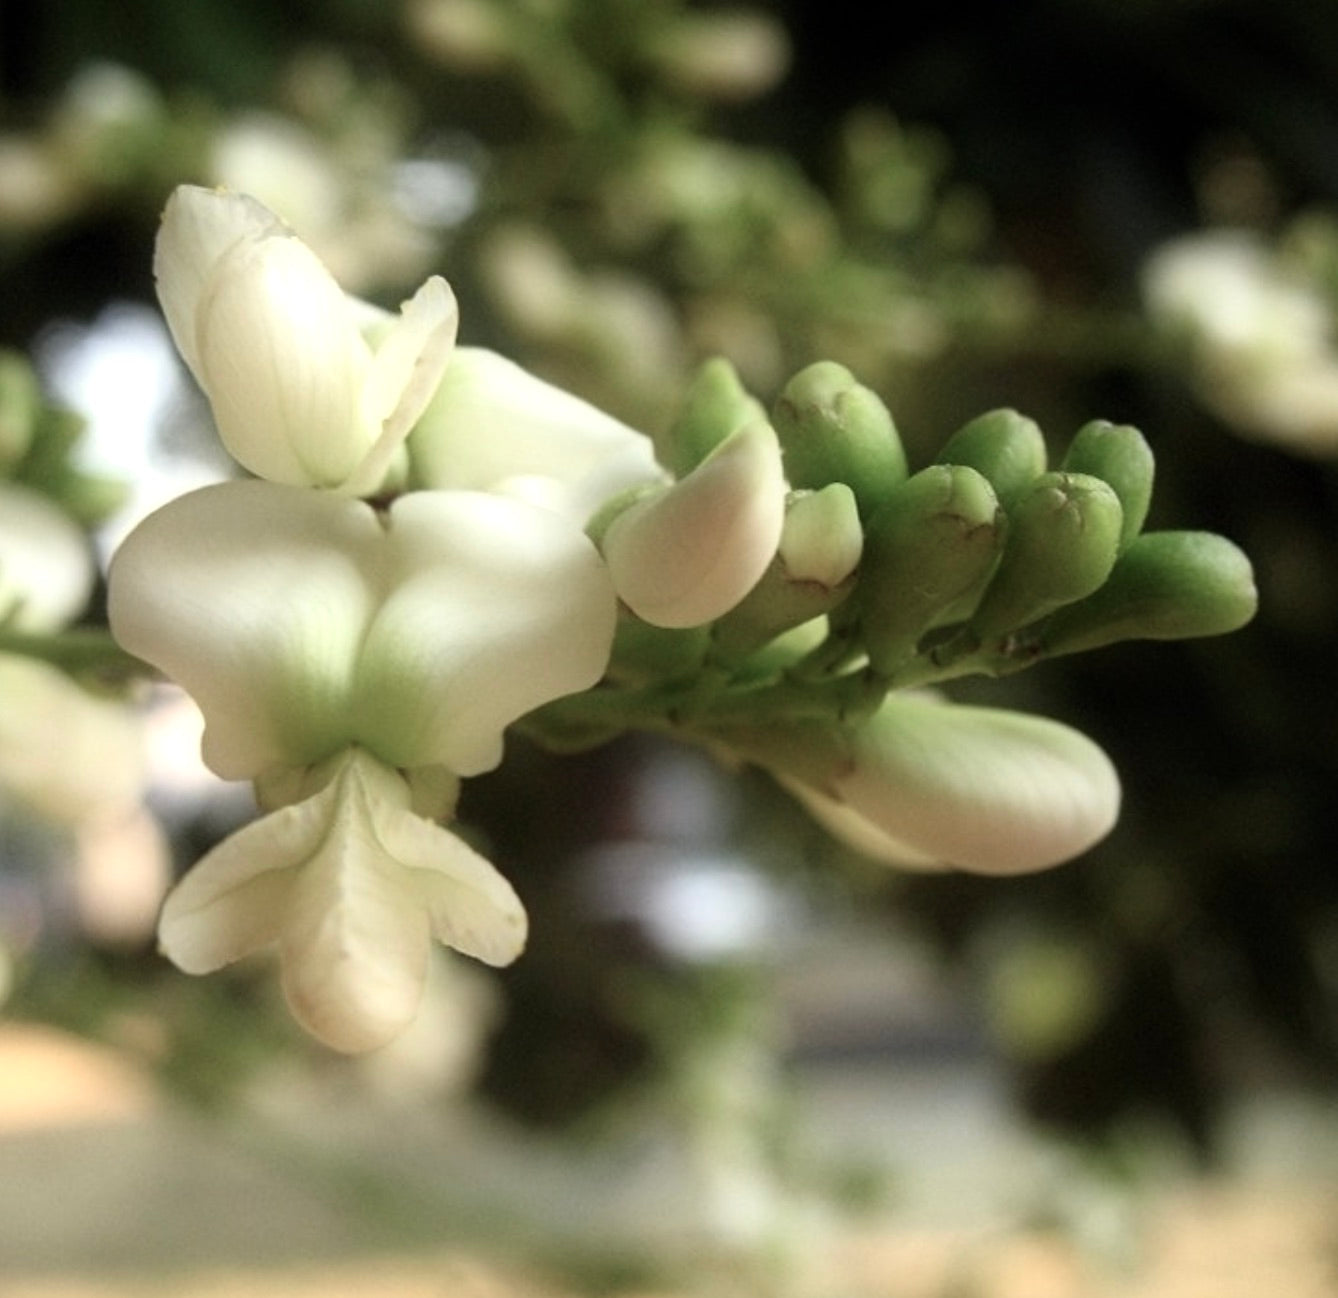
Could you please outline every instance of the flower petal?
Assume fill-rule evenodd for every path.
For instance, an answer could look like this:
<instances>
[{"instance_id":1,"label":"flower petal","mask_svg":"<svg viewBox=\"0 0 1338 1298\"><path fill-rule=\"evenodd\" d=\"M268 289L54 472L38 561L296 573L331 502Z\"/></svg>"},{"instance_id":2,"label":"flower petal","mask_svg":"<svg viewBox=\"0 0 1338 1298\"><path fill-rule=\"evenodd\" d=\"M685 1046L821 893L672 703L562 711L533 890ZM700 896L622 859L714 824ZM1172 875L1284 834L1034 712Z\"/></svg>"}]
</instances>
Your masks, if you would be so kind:
<instances>
[{"instance_id":1,"label":"flower petal","mask_svg":"<svg viewBox=\"0 0 1338 1298\"><path fill-rule=\"evenodd\" d=\"M184 972L203 975L268 947L278 940L299 867L316 852L328 829L335 786L329 785L315 797L266 815L235 832L201 858L169 893L160 915L158 931L160 951Z\"/></svg>"},{"instance_id":2,"label":"flower petal","mask_svg":"<svg viewBox=\"0 0 1338 1298\"><path fill-rule=\"evenodd\" d=\"M605 499L628 486L663 480L649 439L577 397L542 380L502 356L480 348L457 348L445 369L441 383L409 441L415 477L425 487L496 491L510 479L540 477L559 481L566 488L571 512L583 521Z\"/></svg>"},{"instance_id":3,"label":"flower petal","mask_svg":"<svg viewBox=\"0 0 1338 1298\"><path fill-rule=\"evenodd\" d=\"M361 418L376 439L346 488L350 495L374 492L383 479L393 457L435 393L454 346L459 316L457 301L447 282L437 275L425 282L380 339L362 392Z\"/></svg>"},{"instance_id":4,"label":"flower petal","mask_svg":"<svg viewBox=\"0 0 1338 1298\"><path fill-rule=\"evenodd\" d=\"M277 942L286 1000L301 1024L333 1049L354 1053L379 1047L406 1028L418 1011L425 983L431 935L495 965L513 960L525 942L525 915L514 893L494 868L447 831L413 815L405 779L363 751L352 747L335 761L332 777L313 797L270 814L239 831L203 859L168 896L159 926L163 951L186 972L203 973Z\"/></svg>"},{"instance_id":5,"label":"flower petal","mask_svg":"<svg viewBox=\"0 0 1338 1298\"><path fill-rule=\"evenodd\" d=\"M352 711L360 740L386 761L404 768L439 764L464 777L490 768L501 760L503 728L540 704L596 684L607 665L616 617L615 599L597 552L579 528L558 515L505 498L470 492L415 492L399 498L390 509L387 536L391 551L391 590L363 641Z\"/></svg>"},{"instance_id":6,"label":"flower petal","mask_svg":"<svg viewBox=\"0 0 1338 1298\"><path fill-rule=\"evenodd\" d=\"M385 541L374 511L365 504L317 492L253 481L214 485L180 497L145 519L121 545L110 567L108 611L112 631L123 647L159 668L192 694L205 716L204 759L218 775L228 779L254 778L273 766L306 766L331 754L348 741L347 704L358 646L379 596Z\"/></svg>"},{"instance_id":7,"label":"flower petal","mask_svg":"<svg viewBox=\"0 0 1338 1298\"><path fill-rule=\"evenodd\" d=\"M352 1053L376 1048L405 1029L418 1011L426 978L430 933L429 917L405 867L390 853L380 833L383 822L407 815L408 790L401 779L359 750L350 750L336 777L312 802L321 802L326 825L316 849L304 861L290 894L279 937L283 989L290 1008L305 1028L334 1049Z\"/></svg>"},{"instance_id":8,"label":"flower petal","mask_svg":"<svg viewBox=\"0 0 1338 1298\"><path fill-rule=\"evenodd\" d=\"M732 434L691 473L671 488L638 501L611 522L601 544L619 597L643 620L662 627L690 627L713 621L735 606L760 578L778 549L784 520L786 490L779 445L774 431L764 423L753 423Z\"/></svg>"},{"instance_id":9,"label":"flower petal","mask_svg":"<svg viewBox=\"0 0 1338 1298\"><path fill-rule=\"evenodd\" d=\"M370 449L375 436L357 417L372 357L338 284L307 246L289 234L238 241L218 262L203 291L197 311L197 373L210 400L220 434L230 453L250 471L273 482L331 487L343 484Z\"/></svg>"},{"instance_id":10,"label":"flower petal","mask_svg":"<svg viewBox=\"0 0 1338 1298\"><path fill-rule=\"evenodd\" d=\"M853 766L836 779L830 792L882 831L915 851L945 863L981 873L1010 874L1043 869L1077 856L1107 834L1117 818L1120 796L1118 776L1102 749L1077 731L1050 720L1009 711L947 704L922 697L891 697L853 737Z\"/></svg>"},{"instance_id":11,"label":"flower petal","mask_svg":"<svg viewBox=\"0 0 1338 1298\"><path fill-rule=\"evenodd\" d=\"M421 904L427 909L433 936L442 943L493 966L506 966L521 954L527 937L527 920L524 909L508 881L485 859L454 834L416 815L382 813L378 826L379 838L387 850L411 872L411 880Z\"/></svg>"},{"instance_id":12,"label":"flower petal","mask_svg":"<svg viewBox=\"0 0 1338 1298\"><path fill-rule=\"evenodd\" d=\"M881 863L918 871L937 871L946 868L942 862L898 840L849 805L832 798L797 780L781 775L778 780L830 834L858 853Z\"/></svg>"},{"instance_id":13,"label":"flower petal","mask_svg":"<svg viewBox=\"0 0 1338 1298\"><path fill-rule=\"evenodd\" d=\"M284 223L260 203L246 195L181 184L167 201L156 240L153 266L159 299L175 344L197 380L202 380L196 348L197 313L205 288L222 256L241 240L285 233Z\"/></svg>"}]
</instances>

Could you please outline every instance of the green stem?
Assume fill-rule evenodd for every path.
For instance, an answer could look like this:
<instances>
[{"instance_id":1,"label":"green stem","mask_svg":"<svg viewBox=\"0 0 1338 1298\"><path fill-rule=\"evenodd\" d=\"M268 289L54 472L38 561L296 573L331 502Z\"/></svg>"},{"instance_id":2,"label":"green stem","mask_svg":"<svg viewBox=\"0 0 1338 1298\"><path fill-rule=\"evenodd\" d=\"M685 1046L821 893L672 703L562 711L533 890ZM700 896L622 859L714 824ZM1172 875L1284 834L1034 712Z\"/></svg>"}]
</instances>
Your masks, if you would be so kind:
<instances>
[{"instance_id":1,"label":"green stem","mask_svg":"<svg viewBox=\"0 0 1338 1298\"><path fill-rule=\"evenodd\" d=\"M104 629L73 629L54 634L37 634L0 629L0 653L11 653L39 659L73 674L93 673L107 678L119 680L157 675L152 668L120 647Z\"/></svg>"}]
</instances>

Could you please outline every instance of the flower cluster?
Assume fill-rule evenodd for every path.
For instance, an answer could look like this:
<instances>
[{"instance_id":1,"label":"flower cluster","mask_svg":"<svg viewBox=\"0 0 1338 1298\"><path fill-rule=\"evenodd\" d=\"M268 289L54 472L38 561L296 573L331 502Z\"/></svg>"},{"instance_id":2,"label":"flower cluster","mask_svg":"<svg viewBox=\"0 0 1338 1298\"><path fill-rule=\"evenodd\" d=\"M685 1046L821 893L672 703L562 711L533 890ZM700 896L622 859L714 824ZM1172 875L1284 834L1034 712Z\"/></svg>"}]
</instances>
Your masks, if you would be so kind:
<instances>
[{"instance_id":1,"label":"flower cluster","mask_svg":"<svg viewBox=\"0 0 1338 1298\"><path fill-rule=\"evenodd\" d=\"M797 374L768 413L723 361L704 366L674 423L656 443L490 351L455 346L456 302L444 280L430 278L395 317L348 299L316 258L269 210L241 195L183 187L168 202L154 260L160 298L178 348L208 397L225 446L255 476L181 496L138 525L112 560L108 616L119 643L185 686L205 714L204 759L219 776L252 781L264 814L201 860L166 900L159 930L164 951L185 970L204 973L261 948L277 946L288 1004L310 1031L341 1051L374 1048L414 1018L433 938L494 965L514 960L525 942L526 914L508 882L449 827L460 781L498 764L507 727L518 721L555 746L582 746L635 727L668 733L765 769L858 849L903 865L1005 874L1045 868L1082 853L1115 823L1120 785L1108 758L1089 739L1051 720L949 703L920 688L971 672L998 674L1121 638L1215 634L1247 621L1256 600L1248 561L1222 538L1189 532L1142 532L1152 487L1152 455L1136 429L1097 422L1080 430L1056 469L1037 426L1013 411L992 411L957 432L934 464L912 474L888 409L841 366L822 362Z\"/></svg>"},{"instance_id":2,"label":"flower cluster","mask_svg":"<svg viewBox=\"0 0 1338 1298\"><path fill-rule=\"evenodd\" d=\"M154 259L159 296L176 345L208 398L224 445L256 479L223 483L180 497L141 522L112 559L108 616L119 643L187 688L205 714L204 759L220 777L252 780L265 815L203 858L166 901L159 930L163 949L182 968L201 973L276 943L289 1005L308 1029L339 1050L365 1050L394 1037L416 1014L432 937L495 965L515 959L525 942L525 911L504 878L447 827L459 782L500 762L504 728L539 705L597 684L608 662L620 600L662 627L709 621L731 608L755 582L776 549L785 504L779 447L769 428L745 428L678 483L657 465L648 439L489 352L454 347L457 307L446 281L433 276L394 317L347 298L321 263L271 212L246 196L183 186L167 204ZM591 512L613 493L626 497L601 554L584 530Z\"/></svg>"}]
</instances>

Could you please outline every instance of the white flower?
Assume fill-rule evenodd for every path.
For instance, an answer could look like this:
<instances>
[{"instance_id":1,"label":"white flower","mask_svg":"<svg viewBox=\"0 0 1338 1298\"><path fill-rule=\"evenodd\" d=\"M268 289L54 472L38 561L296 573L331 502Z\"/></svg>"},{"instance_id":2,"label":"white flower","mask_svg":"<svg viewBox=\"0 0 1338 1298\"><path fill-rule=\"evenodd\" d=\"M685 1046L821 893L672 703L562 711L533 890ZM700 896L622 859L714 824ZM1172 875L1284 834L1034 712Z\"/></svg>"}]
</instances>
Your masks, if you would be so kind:
<instances>
[{"instance_id":1,"label":"white flower","mask_svg":"<svg viewBox=\"0 0 1338 1298\"><path fill-rule=\"evenodd\" d=\"M430 935L494 964L514 959L524 942L524 915L508 884L455 836L431 822L451 810L459 778L489 769L501 759L504 727L543 702L596 684L606 666L615 622L615 599L597 552L585 536L557 513L477 492L417 492L398 498L385 512L343 496L256 481L211 486L173 501L140 524L112 559L108 616L121 645L162 669L192 693L205 716L204 757L219 776L252 779L271 813L233 836L197 865L169 898L159 930L164 949L184 969L201 972L277 941L288 999L299 1020L336 1049L361 1050L382 1043L413 1019L422 990Z\"/></svg>"},{"instance_id":2,"label":"white flower","mask_svg":"<svg viewBox=\"0 0 1338 1298\"><path fill-rule=\"evenodd\" d=\"M982 874L1008 875L1044 869L1075 857L1104 837L1116 822L1120 799L1118 775L1102 750L1079 732L1048 719L1003 710L951 704L927 695L891 695L869 720L836 740L817 728L796 727L744 745L746 755L776 773L825 826L858 850L885 861L914 868L955 867Z\"/></svg>"},{"instance_id":3,"label":"white flower","mask_svg":"<svg viewBox=\"0 0 1338 1298\"><path fill-rule=\"evenodd\" d=\"M1188 236L1170 242L1150 257L1143 275L1144 296L1154 319L1184 334L1192 347L1193 381L1206 405L1241 432L1275 441L1304 454L1332 454L1338 444L1338 352L1333 345L1333 310L1315 285L1289 273L1279 257L1259 240L1243 232L1220 231Z\"/></svg>"},{"instance_id":4,"label":"white flower","mask_svg":"<svg viewBox=\"0 0 1338 1298\"><path fill-rule=\"evenodd\" d=\"M386 512L339 496L254 481L214 485L178 498L148 517L125 541L110 565L108 610L113 633L125 648L159 667L194 697L206 719L204 759L224 779L249 779L319 763L350 743L362 745L396 768L442 766L463 777L489 769L501 759L503 728L541 703L596 684L606 664L614 621L614 598L594 547L562 518L513 500L471 492L418 492L399 497Z\"/></svg>"},{"instance_id":5,"label":"white flower","mask_svg":"<svg viewBox=\"0 0 1338 1298\"><path fill-rule=\"evenodd\" d=\"M93 587L94 567L89 545L80 529L47 498L19 484L0 482L0 624L15 630L34 633L52 632L68 623L84 608Z\"/></svg>"},{"instance_id":6,"label":"white flower","mask_svg":"<svg viewBox=\"0 0 1338 1298\"><path fill-rule=\"evenodd\" d=\"M377 490L399 447L431 397L453 346L458 315L453 295L443 278L433 276L418 290L374 351L359 330L364 315L310 250L269 210L245 195L181 185L167 202L155 250L154 269L160 301L176 345L210 402L221 437L231 454L255 475L280 483L332 488L353 496Z\"/></svg>"},{"instance_id":7,"label":"white flower","mask_svg":"<svg viewBox=\"0 0 1338 1298\"><path fill-rule=\"evenodd\" d=\"M479 349L459 348L448 364L440 386L409 442L413 480L430 487L463 487L510 494L553 509L583 525L612 497L643 489L603 532L600 542L618 597L642 620L663 627L685 627L711 622L733 608L756 583L777 551L784 521L786 487L775 431L762 422L738 429L689 475L674 483L656 461L650 439L498 355Z\"/></svg>"}]
</instances>

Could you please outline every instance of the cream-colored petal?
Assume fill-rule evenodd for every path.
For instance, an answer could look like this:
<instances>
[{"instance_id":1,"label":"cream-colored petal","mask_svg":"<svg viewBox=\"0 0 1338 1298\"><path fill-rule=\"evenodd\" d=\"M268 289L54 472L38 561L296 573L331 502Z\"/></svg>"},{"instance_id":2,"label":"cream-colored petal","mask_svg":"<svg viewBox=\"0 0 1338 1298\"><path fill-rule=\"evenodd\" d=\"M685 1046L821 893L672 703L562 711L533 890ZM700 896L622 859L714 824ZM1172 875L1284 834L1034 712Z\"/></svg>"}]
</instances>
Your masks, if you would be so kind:
<instances>
[{"instance_id":1,"label":"cream-colored petal","mask_svg":"<svg viewBox=\"0 0 1338 1298\"><path fill-rule=\"evenodd\" d=\"M415 478L426 487L493 491L511 478L542 477L561 483L573 509L584 520L603 500L628 486L663 480L649 439L575 396L544 381L504 357L485 349L458 347L450 358L437 391L409 440Z\"/></svg>"},{"instance_id":2,"label":"cream-colored petal","mask_svg":"<svg viewBox=\"0 0 1338 1298\"><path fill-rule=\"evenodd\" d=\"M108 611L112 632L123 647L159 668L194 696L206 719L204 758L216 773L228 779L253 779L273 766L304 767L329 755L349 740L347 706L358 648L380 594L386 541L371 507L324 493L252 481L214 485L176 499L144 520L121 545L110 566Z\"/></svg>"},{"instance_id":3,"label":"cream-colored petal","mask_svg":"<svg viewBox=\"0 0 1338 1298\"><path fill-rule=\"evenodd\" d=\"M446 280L433 275L402 308L401 313L379 339L362 393L361 418L374 439L371 448L344 489L351 495L375 492L400 446L436 391L454 346L459 315L457 302Z\"/></svg>"},{"instance_id":4,"label":"cream-colored petal","mask_svg":"<svg viewBox=\"0 0 1338 1298\"><path fill-rule=\"evenodd\" d=\"M270 946L278 940L300 868L317 851L327 835L336 791L332 784L314 798L270 813L236 831L198 861L168 894L158 922L159 949L187 974L206 974Z\"/></svg>"},{"instance_id":5,"label":"cream-colored petal","mask_svg":"<svg viewBox=\"0 0 1338 1298\"><path fill-rule=\"evenodd\" d=\"M352 750L337 777L318 797L329 811L324 834L300 870L288 900L279 941L283 989L290 1009L307 1030L334 1049L355 1054L382 1045L407 1027L417 1012L425 983L430 937L428 914L406 870L383 842L381 823L412 815L407 809L408 791L401 778L358 751Z\"/></svg>"},{"instance_id":6,"label":"cream-colored petal","mask_svg":"<svg viewBox=\"0 0 1338 1298\"><path fill-rule=\"evenodd\" d=\"M736 431L686 477L666 491L646 496L614 519L600 543L619 597L643 620L662 627L690 627L713 621L734 607L758 581L777 551L784 521L786 489L779 446L773 429L759 422Z\"/></svg>"},{"instance_id":7,"label":"cream-colored petal","mask_svg":"<svg viewBox=\"0 0 1338 1298\"><path fill-rule=\"evenodd\" d=\"M196 344L197 312L204 290L220 258L241 240L285 233L285 227L273 213L249 196L183 184L174 191L166 204L155 245L153 268L159 299L176 347L197 379L201 379Z\"/></svg>"},{"instance_id":8,"label":"cream-colored petal","mask_svg":"<svg viewBox=\"0 0 1338 1298\"><path fill-rule=\"evenodd\" d=\"M881 863L918 871L939 871L947 868L942 862L899 841L848 804L838 801L799 781L782 775L777 777L780 784L789 791L830 834L858 853Z\"/></svg>"},{"instance_id":9,"label":"cream-colored petal","mask_svg":"<svg viewBox=\"0 0 1338 1298\"><path fill-rule=\"evenodd\" d=\"M501 759L503 728L543 702L595 685L606 667L616 619L615 599L597 552L578 527L555 514L505 498L470 492L413 492L396 500L389 513L387 537L393 556L390 591L366 635L359 662L353 714L361 742L391 764L405 768L439 764L464 777L491 768Z\"/></svg>"},{"instance_id":10,"label":"cream-colored petal","mask_svg":"<svg viewBox=\"0 0 1338 1298\"><path fill-rule=\"evenodd\" d=\"M444 944L491 965L506 966L522 953L527 935L527 915L509 882L487 861L454 834L418 816L400 815L382 818L381 839L399 862L412 870L413 885L430 918L433 936Z\"/></svg>"},{"instance_id":11,"label":"cream-colored petal","mask_svg":"<svg viewBox=\"0 0 1338 1298\"><path fill-rule=\"evenodd\" d=\"M919 697L892 696L853 737L851 767L835 780L830 792L884 832L919 853L967 870L991 874L1015 874L1048 868L1080 854L1107 834L1117 819L1120 797L1118 776L1102 749L1077 731L1050 720L1009 711L946 704Z\"/></svg>"},{"instance_id":12,"label":"cream-colored petal","mask_svg":"<svg viewBox=\"0 0 1338 1298\"><path fill-rule=\"evenodd\" d=\"M360 401L371 363L371 352L357 328L341 288L307 246L290 235L242 239L220 258L202 292L196 315L197 374L209 398L221 436L230 453L248 470L273 482L328 487L343 485L370 450L376 435L360 421Z\"/></svg>"}]
</instances>

